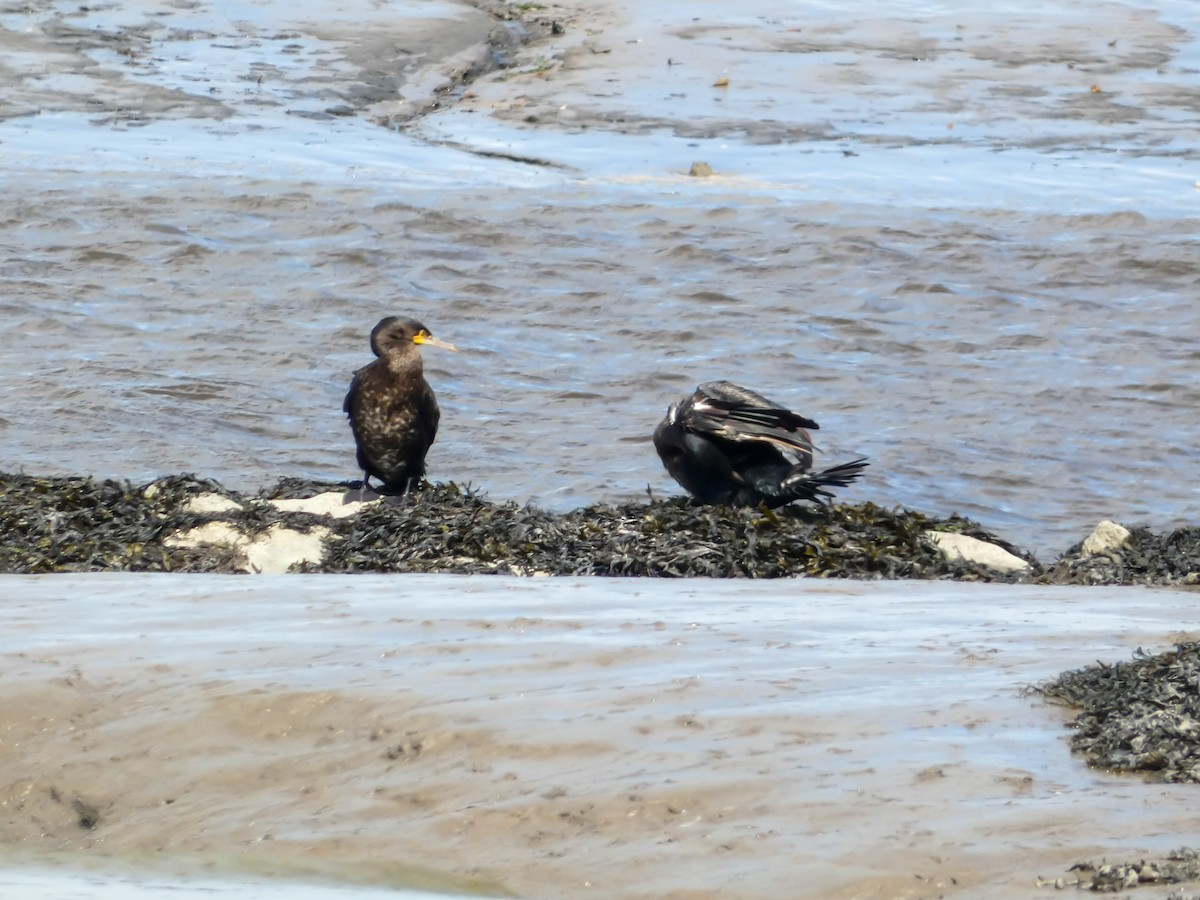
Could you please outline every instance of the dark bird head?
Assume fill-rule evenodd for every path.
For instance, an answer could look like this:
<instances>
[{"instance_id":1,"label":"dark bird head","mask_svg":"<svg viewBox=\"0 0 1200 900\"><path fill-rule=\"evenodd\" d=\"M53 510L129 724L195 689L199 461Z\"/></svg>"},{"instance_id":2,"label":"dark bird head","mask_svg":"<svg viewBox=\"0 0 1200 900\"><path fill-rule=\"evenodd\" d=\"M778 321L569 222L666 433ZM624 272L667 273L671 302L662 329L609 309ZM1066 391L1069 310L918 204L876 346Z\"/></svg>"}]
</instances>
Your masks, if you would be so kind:
<instances>
[{"instance_id":1,"label":"dark bird head","mask_svg":"<svg viewBox=\"0 0 1200 900\"><path fill-rule=\"evenodd\" d=\"M434 346L453 351L457 349L453 344L435 338L425 326L412 318L400 316L390 316L381 320L372 331L370 339L371 348L376 356L382 357L391 352L405 349L413 344Z\"/></svg>"}]
</instances>

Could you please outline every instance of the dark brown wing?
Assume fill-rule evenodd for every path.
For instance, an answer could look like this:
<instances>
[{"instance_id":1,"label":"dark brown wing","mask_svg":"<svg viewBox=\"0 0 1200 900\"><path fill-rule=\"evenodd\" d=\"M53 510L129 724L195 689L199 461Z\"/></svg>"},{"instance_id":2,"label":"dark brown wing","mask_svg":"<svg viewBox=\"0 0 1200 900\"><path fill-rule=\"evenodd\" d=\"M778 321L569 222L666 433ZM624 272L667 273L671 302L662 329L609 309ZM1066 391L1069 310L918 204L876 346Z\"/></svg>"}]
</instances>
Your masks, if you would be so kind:
<instances>
[{"instance_id":1,"label":"dark brown wing","mask_svg":"<svg viewBox=\"0 0 1200 900\"><path fill-rule=\"evenodd\" d=\"M425 473L425 457L436 435L440 414L433 392L422 378L396 378L381 358L355 372L344 405L356 443L359 465L368 475L376 477L394 490L403 491L410 489Z\"/></svg>"},{"instance_id":2,"label":"dark brown wing","mask_svg":"<svg viewBox=\"0 0 1200 900\"><path fill-rule=\"evenodd\" d=\"M814 447L807 429L820 429L816 422L789 410L752 391L726 381L702 383L680 409L682 425L695 433L710 435L737 442L765 442L786 450L809 455Z\"/></svg>"}]
</instances>

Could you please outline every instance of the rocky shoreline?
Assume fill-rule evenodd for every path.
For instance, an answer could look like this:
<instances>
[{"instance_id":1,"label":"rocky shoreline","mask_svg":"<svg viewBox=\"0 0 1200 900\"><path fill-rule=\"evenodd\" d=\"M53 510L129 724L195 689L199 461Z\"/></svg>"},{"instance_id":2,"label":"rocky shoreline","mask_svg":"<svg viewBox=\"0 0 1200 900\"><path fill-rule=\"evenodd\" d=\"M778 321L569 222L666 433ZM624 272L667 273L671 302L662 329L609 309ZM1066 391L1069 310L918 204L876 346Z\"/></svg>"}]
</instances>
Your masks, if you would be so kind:
<instances>
[{"instance_id":1,"label":"rocky shoreline","mask_svg":"<svg viewBox=\"0 0 1200 900\"><path fill-rule=\"evenodd\" d=\"M214 481L183 474L141 485L105 479L0 474L0 572L13 573L101 571L246 572L415 572L684 577L835 577L865 579L932 579L1098 585L1192 585L1200 581L1200 529L1189 527L1163 533L1105 523L1053 562L1045 564L976 523L955 515L941 517L866 503L775 510L699 506L682 498L588 507L561 514L508 502L493 502L468 487L434 483L402 499L360 494L357 483L318 483L286 478L254 495L236 493Z\"/></svg>"},{"instance_id":2,"label":"rocky shoreline","mask_svg":"<svg viewBox=\"0 0 1200 900\"><path fill-rule=\"evenodd\" d=\"M1166 854L1164 858L1122 863L1109 863L1105 861L1083 861L1071 866L1067 876L1053 879L1038 878L1036 884L1040 887L1052 887L1059 890L1070 889L1101 893L1114 893L1143 886L1163 886L1200 880L1200 854L1195 849L1183 847ZM1197 900L1200 895L1193 892L1173 891L1165 900Z\"/></svg>"},{"instance_id":3,"label":"rocky shoreline","mask_svg":"<svg viewBox=\"0 0 1200 900\"><path fill-rule=\"evenodd\" d=\"M114 480L0 474L0 571L10 573L105 571L210 572L424 572L552 575L887 578L1095 585L1190 585L1200 569L1197 528L1164 533L1106 525L1048 565L968 520L863 504L771 510L698 506L681 498L589 507L560 515L510 502L496 503L455 484L434 484L404 498L361 497L357 484L314 483L286 478L255 495L239 494L213 481L182 474L139 485ZM1077 709L1070 746L1092 766L1166 782L1200 782L1200 744L1194 723L1200 719L1200 643L1181 638L1174 649L1153 656L1137 649L1130 661L1092 665L1027 689L1030 694ZM1124 864L1080 863L1063 876L1038 880L1038 886L1109 891L1193 881L1197 874L1194 851L1181 850L1160 861ZM986 565L970 540L1003 555ZM995 560L1015 560L1021 565L995 569Z\"/></svg>"}]
</instances>

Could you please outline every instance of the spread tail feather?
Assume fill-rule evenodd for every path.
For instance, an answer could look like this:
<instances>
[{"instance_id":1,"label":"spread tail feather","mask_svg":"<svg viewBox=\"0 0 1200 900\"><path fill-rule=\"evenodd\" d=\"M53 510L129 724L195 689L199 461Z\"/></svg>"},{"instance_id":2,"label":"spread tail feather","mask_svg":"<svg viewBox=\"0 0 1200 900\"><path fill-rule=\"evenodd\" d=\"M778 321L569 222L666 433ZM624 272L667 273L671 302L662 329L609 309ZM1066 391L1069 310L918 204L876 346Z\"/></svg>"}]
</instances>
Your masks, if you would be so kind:
<instances>
[{"instance_id":1,"label":"spread tail feather","mask_svg":"<svg viewBox=\"0 0 1200 900\"><path fill-rule=\"evenodd\" d=\"M821 502L835 495L827 487L845 487L862 475L864 470L869 464L865 457L815 472L803 472L787 476L781 482L781 492L789 497L789 501L803 499Z\"/></svg>"}]
</instances>

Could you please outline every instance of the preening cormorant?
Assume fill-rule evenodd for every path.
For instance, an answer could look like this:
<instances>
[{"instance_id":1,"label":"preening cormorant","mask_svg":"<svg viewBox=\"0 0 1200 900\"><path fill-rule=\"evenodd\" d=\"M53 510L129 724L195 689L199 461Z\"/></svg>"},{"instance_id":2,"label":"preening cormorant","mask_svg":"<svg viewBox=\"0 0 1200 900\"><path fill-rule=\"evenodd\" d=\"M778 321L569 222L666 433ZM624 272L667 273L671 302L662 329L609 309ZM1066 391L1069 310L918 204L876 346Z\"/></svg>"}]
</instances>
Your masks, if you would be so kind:
<instances>
[{"instance_id":1,"label":"preening cormorant","mask_svg":"<svg viewBox=\"0 0 1200 900\"><path fill-rule=\"evenodd\" d=\"M417 345L428 345L455 350L453 345L435 338L423 324L409 317L391 316L383 319L371 330L370 347L378 358L355 372L343 408L348 415L356 443L358 464L364 473L363 488L367 488L372 475L385 485L384 493L403 494L418 486L425 473L425 457L436 436L440 413L433 391L424 379L422 359Z\"/></svg>"},{"instance_id":2,"label":"preening cormorant","mask_svg":"<svg viewBox=\"0 0 1200 900\"><path fill-rule=\"evenodd\" d=\"M868 462L863 458L812 473L813 446L808 430L818 430L816 422L789 410L752 391L724 380L700 384L693 394L671 405L653 434L654 445L669 474L696 499L705 504L760 505L775 508L796 500L823 501L833 496L830 487L844 487L861 475Z\"/></svg>"}]
</instances>

